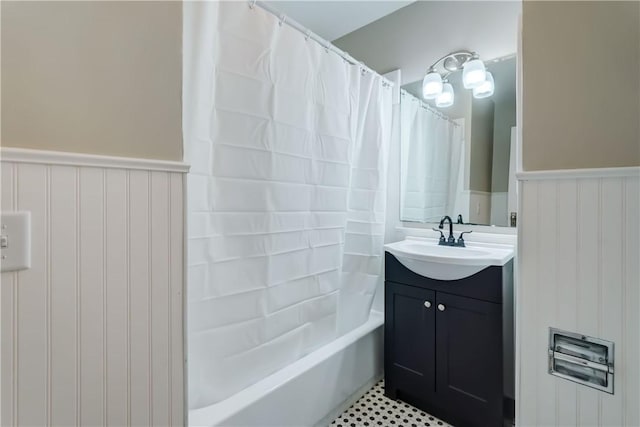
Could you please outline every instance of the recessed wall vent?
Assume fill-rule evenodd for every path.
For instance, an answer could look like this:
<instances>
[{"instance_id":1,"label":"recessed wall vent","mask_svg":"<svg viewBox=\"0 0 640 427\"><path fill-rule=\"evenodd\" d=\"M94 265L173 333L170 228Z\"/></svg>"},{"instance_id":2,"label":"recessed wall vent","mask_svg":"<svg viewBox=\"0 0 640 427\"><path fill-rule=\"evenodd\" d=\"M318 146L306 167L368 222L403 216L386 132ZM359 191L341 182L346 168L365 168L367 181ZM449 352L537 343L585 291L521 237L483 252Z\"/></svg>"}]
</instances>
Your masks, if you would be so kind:
<instances>
[{"instance_id":1,"label":"recessed wall vent","mask_svg":"<svg viewBox=\"0 0 640 427\"><path fill-rule=\"evenodd\" d=\"M549 347L548 352L549 374L556 376L612 394L614 393L614 346L613 342L552 328L549 329Z\"/></svg>"}]
</instances>

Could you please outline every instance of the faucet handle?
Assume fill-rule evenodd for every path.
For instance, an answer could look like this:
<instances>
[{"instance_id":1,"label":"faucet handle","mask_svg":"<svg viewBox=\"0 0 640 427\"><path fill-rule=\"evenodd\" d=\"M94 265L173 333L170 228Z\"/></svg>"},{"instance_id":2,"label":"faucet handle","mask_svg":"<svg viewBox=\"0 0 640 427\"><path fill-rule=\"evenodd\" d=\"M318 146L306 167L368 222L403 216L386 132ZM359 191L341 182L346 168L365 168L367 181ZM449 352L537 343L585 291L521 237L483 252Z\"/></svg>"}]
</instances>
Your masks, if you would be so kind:
<instances>
[{"instance_id":1,"label":"faucet handle","mask_svg":"<svg viewBox=\"0 0 640 427\"><path fill-rule=\"evenodd\" d=\"M439 244L442 244L447 241L446 240L443 233L440 229L436 228L432 228L433 231L436 231L440 233Z\"/></svg>"},{"instance_id":2,"label":"faucet handle","mask_svg":"<svg viewBox=\"0 0 640 427\"><path fill-rule=\"evenodd\" d=\"M459 237L458 240L457 245L463 247L465 247L465 245L463 237L464 234L469 234L473 232L474 231L464 231L466 232L461 232Z\"/></svg>"}]
</instances>

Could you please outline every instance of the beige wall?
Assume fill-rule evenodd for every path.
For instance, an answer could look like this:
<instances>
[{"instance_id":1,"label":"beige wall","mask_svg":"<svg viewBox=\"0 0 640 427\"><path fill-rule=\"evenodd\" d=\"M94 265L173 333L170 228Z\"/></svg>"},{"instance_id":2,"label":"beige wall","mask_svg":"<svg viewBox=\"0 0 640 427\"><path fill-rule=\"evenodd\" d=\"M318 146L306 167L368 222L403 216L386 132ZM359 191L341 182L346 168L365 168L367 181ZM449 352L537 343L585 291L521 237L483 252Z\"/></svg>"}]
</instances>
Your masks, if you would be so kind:
<instances>
[{"instance_id":1,"label":"beige wall","mask_svg":"<svg viewBox=\"0 0 640 427\"><path fill-rule=\"evenodd\" d=\"M427 68L436 60L449 52L461 49L472 49L478 52L484 60L501 57L515 53L517 45L517 29L518 17L521 12L521 3L517 1L474 1L417 1L395 12L338 39L333 41L336 46L344 50L376 71L384 73L397 69L402 69L402 85L422 79Z\"/></svg>"},{"instance_id":2,"label":"beige wall","mask_svg":"<svg viewBox=\"0 0 640 427\"><path fill-rule=\"evenodd\" d=\"M524 1L523 13L523 166L525 170L542 170L634 166L640 165L640 2L570 2Z\"/></svg>"},{"instance_id":3,"label":"beige wall","mask_svg":"<svg viewBox=\"0 0 640 427\"><path fill-rule=\"evenodd\" d=\"M181 102L182 3L178 2L3 2L1 6L2 70L2 118L1 142L4 146L182 161Z\"/></svg>"}]
</instances>

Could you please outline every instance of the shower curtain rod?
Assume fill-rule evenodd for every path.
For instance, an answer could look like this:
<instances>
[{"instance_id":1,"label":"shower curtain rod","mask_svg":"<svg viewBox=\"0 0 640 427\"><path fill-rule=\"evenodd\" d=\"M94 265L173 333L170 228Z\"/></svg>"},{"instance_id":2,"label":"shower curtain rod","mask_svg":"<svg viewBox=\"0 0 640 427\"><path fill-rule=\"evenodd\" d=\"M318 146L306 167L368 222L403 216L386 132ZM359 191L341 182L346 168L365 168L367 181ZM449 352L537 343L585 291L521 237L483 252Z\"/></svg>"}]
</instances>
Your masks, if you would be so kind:
<instances>
[{"instance_id":1,"label":"shower curtain rod","mask_svg":"<svg viewBox=\"0 0 640 427\"><path fill-rule=\"evenodd\" d=\"M328 41L322 38L286 15L280 13L276 9L262 1L248 0L249 6L252 10L254 6L258 6L279 19L280 25L285 24L305 35L306 39L312 39L326 49L331 51L339 56L352 65L357 65L367 72L380 76L383 82L390 87L394 87L395 83L384 77L374 70L367 66L362 62L357 60L347 53L341 50Z\"/></svg>"},{"instance_id":2,"label":"shower curtain rod","mask_svg":"<svg viewBox=\"0 0 640 427\"><path fill-rule=\"evenodd\" d=\"M455 126L462 126L456 122L446 115L439 111L434 109L429 105L404 89L400 89L401 96L407 96L405 95L411 96L414 100L419 102L421 105L421 107L429 111L443 119L449 122Z\"/></svg>"}]
</instances>

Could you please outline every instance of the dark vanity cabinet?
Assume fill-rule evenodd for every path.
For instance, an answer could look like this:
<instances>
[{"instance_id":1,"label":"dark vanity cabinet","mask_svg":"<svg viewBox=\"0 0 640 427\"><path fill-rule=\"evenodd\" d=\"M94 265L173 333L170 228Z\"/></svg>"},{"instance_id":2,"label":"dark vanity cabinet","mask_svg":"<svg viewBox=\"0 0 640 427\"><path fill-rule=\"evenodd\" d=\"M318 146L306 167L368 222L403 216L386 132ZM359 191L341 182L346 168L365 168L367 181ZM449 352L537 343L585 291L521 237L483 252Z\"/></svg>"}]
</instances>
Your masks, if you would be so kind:
<instances>
[{"instance_id":1,"label":"dark vanity cabinet","mask_svg":"<svg viewBox=\"0 0 640 427\"><path fill-rule=\"evenodd\" d=\"M385 312L385 394L391 398L400 398L457 426L502 426L505 419L513 418L514 373L513 356L514 351L512 285L512 260L504 266L492 266L464 279L449 281L436 280L415 274L402 265L393 255L386 253Z\"/></svg>"}]
</instances>

